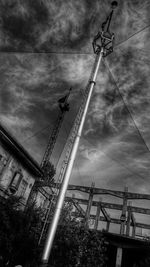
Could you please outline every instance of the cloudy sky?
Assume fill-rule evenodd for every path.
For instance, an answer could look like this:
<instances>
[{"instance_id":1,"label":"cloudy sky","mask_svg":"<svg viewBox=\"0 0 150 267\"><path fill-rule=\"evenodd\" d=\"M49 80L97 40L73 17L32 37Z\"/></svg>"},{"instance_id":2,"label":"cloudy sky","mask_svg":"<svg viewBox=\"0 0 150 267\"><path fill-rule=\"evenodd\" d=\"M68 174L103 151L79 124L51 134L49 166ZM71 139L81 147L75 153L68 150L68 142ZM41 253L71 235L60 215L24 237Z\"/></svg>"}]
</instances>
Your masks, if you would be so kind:
<instances>
[{"instance_id":1,"label":"cloudy sky","mask_svg":"<svg viewBox=\"0 0 150 267\"><path fill-rule=\"evenodd\" d=\"M61 154L81 101L82 95L81 91L86 86L95 57L92 48L92 40L109 13L111 0L35 0L0 0L0 121L22 144L36 160L40 163L48 141L48 137L53 127L58 114L57 100L65 94L71 86L73 88L70 98L70 111L66 116L51 160L56 165ZM94 182L97 187L116 189L122 190L127 185L130 191L145 193L150 193L150 73L149 69L150 57L150 21L149 17L150 7L150 0L120 0L110 28L115 34L115 43L114 52L106 58L101 64L94 93L92 98L81 141L70 182L74 184L89 185Z\"/></svg>"}]
</instances>

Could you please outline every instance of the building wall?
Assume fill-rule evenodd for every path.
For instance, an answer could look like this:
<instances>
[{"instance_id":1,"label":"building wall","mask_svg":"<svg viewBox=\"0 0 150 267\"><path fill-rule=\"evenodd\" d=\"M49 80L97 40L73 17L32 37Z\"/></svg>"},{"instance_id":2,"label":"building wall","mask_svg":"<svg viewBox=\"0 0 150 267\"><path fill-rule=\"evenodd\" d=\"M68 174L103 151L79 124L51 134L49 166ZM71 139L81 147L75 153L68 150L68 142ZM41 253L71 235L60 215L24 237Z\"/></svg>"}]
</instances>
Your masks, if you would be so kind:
<instances>
[{"instance_id":1,"label":"building wall","mask_svg":"<svg viewBox=\"0 0 150 267\"><path fill-rule=\"evenodd\" d=\"M36 206L39 207L43 208L44 209L45 208L45 204L46 200L45 196L44 196L39 192L38 191L36 198Z\"/></svg>"},{"instance_id":2,"label":"building wall","mask_svg":"<svg viewBox=\"0 0 150 267\"><path fill-rule=\"evenodd\" d=\"M9 153L3 148L1 144L0 145L0 176L1 178L1 174L2 174L5 167L8 162L9 157Z\"/></svg>"},{"instance_id":3,"label":"building wall","mask_svg":"<svg viewBox=\"0 0 150 267\"><path fill-rule=\"evenodd\" d=\"M10 195L12 194L18 196L22 196L22 201L25 205L27 201L31 190L33 185L35 181L35 177L29 173L29 172L20 162L15 159L13 155L12 155L6 150L2 144L1 142L0 145L0 184L1 192L7 192L9 196Z\"/></svg>"},{"instance_id":4,"label":"building wall","mask_svg":"<svg viewBox=\"0 0 150 267\"><path fill-rule=\"evenodd\" d=\"M17 195L23 197L23 201L25 205L27 201L30 194L30 193L35 181L35 178L31 176L29 172L22 167L22 176L23 174L21 181L19 185L18 190L16 194Z\"/></svg>"}]
</instances>

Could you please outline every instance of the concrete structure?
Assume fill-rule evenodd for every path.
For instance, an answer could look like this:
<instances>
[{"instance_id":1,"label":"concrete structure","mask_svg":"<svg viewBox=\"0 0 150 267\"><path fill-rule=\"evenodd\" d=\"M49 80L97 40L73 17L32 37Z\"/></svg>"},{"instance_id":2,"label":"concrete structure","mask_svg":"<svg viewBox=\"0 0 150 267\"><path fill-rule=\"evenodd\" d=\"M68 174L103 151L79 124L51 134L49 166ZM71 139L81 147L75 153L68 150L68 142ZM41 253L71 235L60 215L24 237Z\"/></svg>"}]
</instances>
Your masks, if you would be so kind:
<instances>
[{"instance_id":1,"label":"concrete structure","mask_svg":"<svg viewBox=\"0 0 150 267\"><path fill-rule=\"evenodd\" d=\"M0 196L7 197L12 194L17 196L21 196L23 205L26 205L29 196L32 188L35 182L43 174L38 164L28 153L6 129L0 124ZM38 197L38 205L42 205L45 201L45 197L39 194Z\"/></svg>"},{"instance_id":2,"label":"concrete structure","mask_svg":"<svg viewBox=\"0 0 150 267\"><path fill-rule=\"evenodd\" d=\"M150 201L150 194L141 194L129 192L127 187L122 191L113 190L98 188L94 186L94 184L90 187L69 184L68 191L70 191L74 194L65 197L65 201L73 204L72 216L76 218L83 224L92 231L97 230L100 234L102 230L105 238L105 243L107 246L107 255L108 259L107 266L110 267L127 267L139 266L139 262L146 262L150 254L150 236L144 234L146 229L149 233L150 227L150 221L141 222L137 215L139 214L143 214L145 218L150 219L150 209L145 207L140 207L140 202L138 206L134 206L131 200L145 200ZM50 219L47 216L46 222L47 226L43 235L43 241L41 237L41 244L43 244L44 238L48 228L48 224L50 223ZM101 195L111 196L111 201L109 202L103 201ZM80 198L75 196L75 191L83 192L83 194ZM113 225L116 225L118 229L118 233L112 231L115 229L110 227ZM116 197L121 199L120 203L116 203L115 199ZM115 217L113 211L119 211ZM57 184L58 189L60 184ZM85 192L87 194L85 197Z\"/></svg>"},{"instance_id":3,"label":"concrete structure","mask_svg":"<svg viewBox=\"0 0 150 267\"><path fill-rule=\"evenodd\" d=\"M108 189L96 188L93 183L91 187L72 185L68 185L68 190L83 192L88 194L88 199L78 198L75 197L74 193L72 197L66 197L65 201L71 201L76 209L72 214L72 215L79 218L79 217L83 219L87 227L90 228L90 220L94 221L92 229L99 230L98 225L99 223L106 222L106 226L103 229L105 234L108 238L108 241L110 249L110 253L109 257L110 261L107 266L116 267L129 267L138 266L137 263L144 260L149 255L150 251L150 236L142 236L142 231L140 236L135 229L139 228L143 231L145 229L149 231L150 229L150 223L145 223L137 222L134 214L141 214L145 215L145 218L150 216L150 209L137 206L133 206L131 200L150 200L150 194L141 194L129 192L127 186L124 191L110 190ZM111 202L105 202L101 199L98 201L94 200L94 196L98 196L99 195L111 195ZM118 224L120 229L120 234L115 234L111 233L110 228L111 224ZM120 218L116 218L112 217L111 210L120 211ZM117 204L113 202L114 197L122 199L122 204ZM92 207L96 207L96 214L93 214ZM142 255L138 252L142 249ZM82 209L84 205L86 208ZM114 256L112 252L112 251L114 251Z\"/></svg>"}]
</instances>

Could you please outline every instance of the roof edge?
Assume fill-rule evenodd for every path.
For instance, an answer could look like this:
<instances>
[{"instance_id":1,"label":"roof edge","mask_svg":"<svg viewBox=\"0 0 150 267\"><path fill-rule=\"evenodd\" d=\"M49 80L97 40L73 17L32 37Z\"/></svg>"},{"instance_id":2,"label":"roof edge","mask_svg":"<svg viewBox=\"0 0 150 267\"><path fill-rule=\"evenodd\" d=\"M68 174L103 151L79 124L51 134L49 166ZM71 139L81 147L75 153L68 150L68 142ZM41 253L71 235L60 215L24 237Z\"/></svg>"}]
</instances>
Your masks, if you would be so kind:
<instances>
[{"instance_id":1,"label":"roof edge","mask_svg":"<svg viewBox=\"0 0 150 267\"><path fill-rule=\"evenodd\" d=\"M16 138L12 136L4 126L0 123L0 137L1 141L5 143L7 146L11 147L12 151L17 155L20 160L20 161L22 164L28 166L26 167L30 169L30 172L34 173L36 175L41 176L43 173L39 165L36 161L36 160L31 157L31 156L17 140Z\"/></svg>"}]
</instances>

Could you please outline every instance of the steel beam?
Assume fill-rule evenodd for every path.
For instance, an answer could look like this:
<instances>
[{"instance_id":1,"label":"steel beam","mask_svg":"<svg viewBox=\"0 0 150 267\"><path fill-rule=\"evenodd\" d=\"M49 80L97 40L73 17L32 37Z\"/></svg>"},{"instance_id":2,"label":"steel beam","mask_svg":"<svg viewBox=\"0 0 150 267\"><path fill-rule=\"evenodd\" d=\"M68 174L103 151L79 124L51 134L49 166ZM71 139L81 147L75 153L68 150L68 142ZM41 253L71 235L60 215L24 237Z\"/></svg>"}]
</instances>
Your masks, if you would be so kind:
<instances>
[{"instance_id":1,"label":"steel beam","mask_svg":"<svg viewBox=\"0 0 150 267\"><path fill-rule=\"evenodd\" d=\"M125 187L124 195L123 199L122 212L120 220L121 220L120 230L120 234L123 235L125 231L126 219L127 205L127 197L128 189L129 188Z\"/></svg>"},{"instance_id":2,"label":"steel beam","mask_svg":"<svg viewBox=\"0 0 150 267\"><path fill-rule=\"evenodd\" d=\"M120 198L123 198L125 193L126 192L113 190L98 188L94 188L93 190L93 194L96 195L101 194L99 195L103 194L110 195ZM148 194L143 194L127 192L126 196L128 200L129 199L145 199L150 200L150 195ZM69 185L67 190L73 190L82 192L87 193L89 193L91 187L88 187L76 185Z\"/></svg>"},{"instance_id":3,"label":"steel beam","mask_svg":"<svg viewBox=\"0 0 150 267\"><path fill-rule=\"evenodd\" d=\"M101 203L99 200L99 206L98 204L95 218L94 229L97 230L99 221L100 219Z\"/></svg>"},{"instance_id":4,"label":"steel beam","mask_svg":"<svg viewBox=\"0 0 150 267\"><path fill-rule=\"evenodd\" d=\"M135 237L136 233L136 221L133 213L131 213L131 219L133 228L132 229L132 237Z\"/></svg>"},{"instance_id":5,"label":"steel beam","mask_svg":"<svg viewBox=\"0 0 150 267\"><path fill-rule=\"evenodd\" d=\"M133 206L131 207L127 206L127 210L130 209L131 209L132 212L140 213L148 215L150 215L150 209L144 208ZM104 202L103 203L102 201L101 206L105 208L118 210L122 210L122 205L120 204L115 204ZM85 199L75 198L78 202L78 204L80 204L87 205L88 201L88 200ZM99 201L93 201L92 204L92 206L97 206L99 205ZM71 201L70 198L71 197L66 197L66 201Z\"/></svg>"},{"instance_id":6,"label":"steel beam","mask_svg":"<svg viewBox=\"0 0 150 267\"><path fill-rule=\"evenodd\" d=\"M130 232L131 220L131 209L128 209L127 221L126 228L126 235L129 236L130 236ZM133 205L131 204L133 203L129 202L129 206Z\"/></svg>"},{"instance_id":7,"label":"steel beam","mask_svg":"<svg viewBox=\"0 0 150 267\"><path fill-rule=\"evenodd\" d=\"M77 201L73 199L71 199L71 201L76 209L78 210L82 217L85 217L86 213L85 212L79 204L78 201Z\"/></svg>"},{"instance_id":8,"label":"steel beam","mask_svg":"<svg viewBox=\"0 0 150 267\"><path fill-rule=\"evenodd\" d=\"M136 222L135 225L135 227L146 229L150 230L150 225L148 224L140 223ZM121 220L120 219L112 218L111 219L111 223L116 224L120 224L121 222ZM99 221L107 222L106 218L104 216L100 216L99 219ZM91 214L90 217L90 218L94 220L96 219L96 215ZM74 212L72 212L72 215L76 217L78 216L78 213ZM81 218L80 216L79 218Z\"/></svg>"},{"instance_id":9,"label":"steel beam","mask_svg":"<svg viewBox=\"0 0 150 267\"><path fill-rule=\"evenodd\" d=\"M91 188L89 193L89 197L87 205L86 213L85 218L85 226L88 227L88 222L90 218L90 213L92 205L93 197L93 190L95 185L96 184L92 183Z\"/></svg>"}]
</instances>

